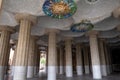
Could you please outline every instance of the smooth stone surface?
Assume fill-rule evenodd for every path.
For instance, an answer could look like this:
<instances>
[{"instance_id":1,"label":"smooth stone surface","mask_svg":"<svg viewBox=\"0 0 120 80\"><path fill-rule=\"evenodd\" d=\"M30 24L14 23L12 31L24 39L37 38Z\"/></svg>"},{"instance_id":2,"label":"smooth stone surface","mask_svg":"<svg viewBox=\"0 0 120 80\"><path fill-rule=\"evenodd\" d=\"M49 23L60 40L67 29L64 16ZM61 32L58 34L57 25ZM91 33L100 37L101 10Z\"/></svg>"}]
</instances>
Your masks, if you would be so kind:
<instances>
[{"instance_id":1,"label":"smooth stone surface","mask_svg":"<svg viewBox=\"0 0 120 80\"><path fill-rule=\"evenodd\" d=\"M73 76L72 67L73 66L66 66L66 77L72 77Z\"/></svg>"},{"instance_id":2,"label":"smooth stone surface","mask_svg":"<svg viewBox=\"0 0 120 80\"><path fill-rule=\"evenodd\" d=\"M83 71L82 66L77 66L77 75L83 75Z\"/></svg>"},{"instance_id":3,"label":"smooth stone surface","mask_svg":"<svg viewBox=\"0 0 120 80\"><path fill-rule=\"evenodd\" d=\"M85 74L89 74L90 73L89 66L85 66Z\"/></svg>"},{"instance_id":4,"label":"smooth stone surface","mask_svg":"<svg viewBox=\"0 0 120 80\"><path fill-rule=\"evenodd\" d=\"M101 70L102 76L107 76L107 69L106 65L101 65Z\"/></svg>"},{"instance_id":5,"label":"smooth stone surface","mask_svg":"<svg viewBox=\"0 0 120 80\"><path fill-rule=\"evenodd\" d=\"M93 65L92 69L93 67L93 79L102 79L100 67L100 65Z\"/></svg>"},{"instance_id":6,"label":"smooth stone surface","mask_svg":"<svg viewBox=\"0 0 120 80\"><path fill-rule=\"evenodd\" d=\"M56 80L56 66L48 66L48 75L47 73L48 77L47 80Z\"/></svg>"},{"instance_id":7,"label":"smooth stone surface","mask_svg":"<svg viewBox=\"0 0 120 80\"><path fill-rule=\"evenodd\" d=\"M26 70L27 72L27 67L25 66L15 66L14 69L14 76L13 80L26 80L27 79L27 75Z\"/></svg>"}]
</instances>

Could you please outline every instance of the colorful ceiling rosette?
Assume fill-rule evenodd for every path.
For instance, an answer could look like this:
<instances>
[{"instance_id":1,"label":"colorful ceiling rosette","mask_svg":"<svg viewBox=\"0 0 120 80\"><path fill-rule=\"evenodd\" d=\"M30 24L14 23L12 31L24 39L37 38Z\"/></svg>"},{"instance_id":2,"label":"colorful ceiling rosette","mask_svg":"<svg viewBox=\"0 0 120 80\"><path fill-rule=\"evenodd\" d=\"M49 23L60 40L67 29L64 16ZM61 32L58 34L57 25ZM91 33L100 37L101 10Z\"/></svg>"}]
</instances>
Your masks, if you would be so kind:
<instances>
[{"instance_id":1,"label":"colorful ceiling rosette","mask_svg":"<svg viewBox=\"0 0 120 80\"><path fill-rule=\"evenodd\" d=\"M94 25L88 20L82 20L80 23L74 24L71 26L71 31L74 32L86 32L93 29L94 27Z\"/></svg>"},{"instance_id":2,"label":"colorful ceiling rosette","mask_svg":"<svg viewBox=\"0 0 120 80\"><path fill-rule=\"evenodd\" d=\"M44 4L43 5L43 10L46 15L49 16L54 17L52 18L62 19L70 17L76 12L77 8L77 6L75 2L73 1L75 0L46 0Z\"/></svg>"}]
</instances>

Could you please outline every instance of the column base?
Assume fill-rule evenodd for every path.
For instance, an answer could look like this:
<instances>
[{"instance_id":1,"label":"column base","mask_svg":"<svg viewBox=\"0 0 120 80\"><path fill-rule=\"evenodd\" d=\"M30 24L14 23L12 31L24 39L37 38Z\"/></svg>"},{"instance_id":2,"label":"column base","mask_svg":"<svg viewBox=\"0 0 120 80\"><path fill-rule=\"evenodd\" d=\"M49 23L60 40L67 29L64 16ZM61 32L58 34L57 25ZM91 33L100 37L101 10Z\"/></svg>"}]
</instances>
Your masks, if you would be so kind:
<instances>
[{"instance_id":1,"label":"column base","mask_svg":"<svg viewBox=\"0 0 120 80\"><path fill-rule=\"evenodd\" d=\"M25 66L15 66L14 69L14 73L13 80L27 80L27 67Z\"/></svg>"},{"instance_id":2,"label":"column base","mask_svg":"<svg viewBox=\"0 0 120 80\"><path fill-rule=\"evenodd\" d=\"M56 80L56 66L48 66L48 75L47 73L48 77L47 80Z\"/></svg>"},{"instance_id":3,"label":"column base","mask_svg":"<svg viewBox=\"0 0 120 80\"><path fill-rule=\"evenodd\" d=\"M38 67L34 66L34 76L37 75L37 68Z\"/></svg>"},{"instance_id":4,"label":"column base","mask_svg":"<svg viewBox=\"0 0 120 80\"><path fill-rule=\"evenodd\" d=\"M56 68L56 74L60 73L59 72L58 69L59 69L57 65Z\"/></svg>"},{"instance_id":5,"label":"column base","mask_svg":"<svg viewBox=\"0 0 120 80\"><path fill-rule=\"evenodd\" d=\"M110 66L109 65L105 66L107 67L107 73L110 74Z\"/></svg>"},{"instance_id":6,"label":"column base","mask_svg":"<svg viewBox=\"0 0 120 80\"><path fill-rule=\"evenodd\" d=\"M4 69L5 67L4 66L0 66L0 80L4 80Z\"/></svg>"},{"instance_id":7,"label":"column base","mask_svg":"<svg viewBox=\"0 0 120 80\"><path fill-rule=\"evenodd\" d=\"M60 73L58 74L63 74L63 66L60 66Z\"/></svg>"},{"instance_id":8,"label":"column base","mask_svg":"<svg viewBox=\"0 0 120 80\"><path fill-rule=\"evenodd\" d=\"M28 66L27 73L27 78L33 78L34 76L34 66Z\"/></svg>"},{"instance_id":9,"label":"column base","mask_svg":"<svg viewBox=\"0 0 120 80\"><path fill-rule=\"evenodd\" d=\"M83 71L82 66L77 66L77 75L83 75Z\"/></svg>"},{"instance_id":10,"label":"column base","mask_svg":"<svg viewBox=\"0 0 120 80\"><path fill-rule=\"evenodd\" d=\"M11 70L11 76L15 75L14 74L15 66L10 66L12 67Z\"/></svg>"},{"instance_id":11,"label":"column base","mask_svg":"<svg viewBox=\"0 0 120 80\"><path fill-rule=\"evenodd\" d=\"M92 66L93 74L93 79L102 79L100 67L100 65L94 65Z\"/></svg>"},{"instance_id":12,"label":"column base","mask_svg":"<svg viewBox=\"0 0 120 80\"><path fill-rule=\"evenodd\" d=\"M107 76L107 70L106 65L101 65L101 70L102 76Z\"/></svg>"},{"instance_id":13,"label":"column base","mask_svg":"<svg viewBox=\"0 0 120 80\"><path fill-rule=\"evenodd\" d=\"M39 67L37 67L37 73L39 73Z\"/></svg>"},{"instance_id":14,"label":"column base","mask_svg":"<svg viewBox=\"0 0 120 80\"><path fill-rule=\"evenodd\" d=\"M89 74L90 73L89 66L85 66L85 74Z\"/></svg>"},{"instance_id":15,"label":"column base","mask_svg":"<svg viewBox=\"0 0 120 80\"><path fill-rule=\"evenodd\" d=\"M48 71L48 67L46 65L45 70L46 75Z\"/></svg>"},{"instance_id":16,"label":"column base","mask_svg":"<svg viewBox=\"0 0 120 80\"><path fill-rule=\"evenodd\" d=\"M66 77L73 77L72 66L66 66Z\"/></svg>"},{"instance_id":17,"label":"column base","mask_svg":"<svg viewBox=\"0 0 120 80\"><path fill-rule=\"evenodd\" d=\"M110 73L114 72L112 70L112 65L108 65L110 66Z\"/></svg>"}]
</instances>

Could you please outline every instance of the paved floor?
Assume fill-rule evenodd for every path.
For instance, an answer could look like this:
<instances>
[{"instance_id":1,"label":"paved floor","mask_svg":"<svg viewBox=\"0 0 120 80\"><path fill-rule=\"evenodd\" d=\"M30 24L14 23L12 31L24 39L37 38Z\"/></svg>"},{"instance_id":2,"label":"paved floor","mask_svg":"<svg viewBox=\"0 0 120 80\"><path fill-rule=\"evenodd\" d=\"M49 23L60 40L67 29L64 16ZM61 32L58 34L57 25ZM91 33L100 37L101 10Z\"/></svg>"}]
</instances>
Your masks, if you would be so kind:
<instances>
[{"instance_id":1,"label":"paved floor","mask_svg":"<svg viewBox=\"0 0 120 80\"><path fill-rule=\"evenodd\" d=\"M66 78L66 77L62 75L58 75L60 76L57 76L57 80L94 80L96 79L92 79L92 75L88 75L78 76L75 75L71 78ZM120 80L120 74L113 74L106 77L103 77L103 79L98 79L101 80ZM37 78L36 76L36 78L28 79L29 80L47 80L46 76L42 76L41 78Z\"/></svg>"},{"instance_id":2,"label":"paved floor","mask_svg":"<svg viewBox=\"0 0 120 80\"><path fill-rule=\"evenodd\" d=\"M59 75L58 77L57 75L57 80L96 80L92 78L92 75L88 75L78 76L75 75L71 78L67 78L63 75ZM120 80L120 74L113 74L111 75L106 76L108 77L102 77L104 78L98 80ZM26 79L29 80L47 80L47 78L45 74L41 74L35 77L36 78ZM12 77L8 77L10 78L6 78L5 80L13 80Z\"/></svg>"}]
</instances>

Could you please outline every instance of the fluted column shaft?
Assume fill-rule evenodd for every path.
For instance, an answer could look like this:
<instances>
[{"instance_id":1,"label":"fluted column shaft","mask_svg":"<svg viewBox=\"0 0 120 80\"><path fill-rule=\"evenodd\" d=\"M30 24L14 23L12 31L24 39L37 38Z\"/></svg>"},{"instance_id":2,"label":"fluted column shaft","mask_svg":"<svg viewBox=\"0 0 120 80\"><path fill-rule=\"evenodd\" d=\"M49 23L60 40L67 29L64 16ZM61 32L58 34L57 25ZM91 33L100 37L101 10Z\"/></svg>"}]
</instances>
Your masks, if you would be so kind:
<instances>
[{"instance_id":1,"label":"fluted column shaft","mask_svg":"<svg viewBox=\"0 0 120 80\"><path fill-rule=\"evenodd\" d=\"M66 77L72 77L73 76L72 63L72 44L71 39L66 39L65 41L65 45L66 59Z\"/></svg>"},{"instance_id":2,"label":"fluted column shaft","mask_svg":"<svg viewBox=\"0 0 120 80\"><path fill-rule=\"evenodd\" d=\"M38 48L38 55L37 66L37 72L39 73L40 61L40 52Z\"/></svg>"},{"instance_id":3,"label":"fluted column shaft","mask_svg":"<svg viewBox=\"0 0 120 80\"><path fill-rule=\"evenodd\" d=\"M60 74L63 74L63 49L61 45L60 50Z\"/></svg>"},{"instance_id":4,"label":"fluted column shaft","mask_svg":"<svg viewBox=\"0 0 120 80\"><path fill-rule=\"evenodd\" d=\"M46 67L45 71L47 74L48 70L48 48L47 46L46 53Z\"/></svg>"},{"instance_id":5,"label":"fluted column shaft","mask_svg":"<svg viewBox=\"0 0 120 80\"><path fill-rule=\"evenodd\" d=\"M15 16L17 16L17 19L19 19L20 23L19 35L18 39L18 43L16 57L15 68L13 80L26 80L27 78L27 68L28 62L29 48L30 35L31 31L31 27L32 21L30 20L34 17L26 15L19 15L21 14Z\"/></svg>"},{"instance_id":6,"label":"fluted column shaft","mask_svg":"<svg viewBox=\"0 0 120 80\"><path fill-rule=\"evenodd\" d=\"M50 31L49 34L49 38L48 42L49 40L48 47L48 76L47 80L56 80L56 32L54 31Z\"/></svg>"},{"instance_id":7,"label":"fluted column shaft","mask_svg":"<svg viewBox=\"0 0 120 80\"><path fill-rule=\"evenodd\" d=\"M10 31L4 30L1 31L0 44L0 80L3 80L4 78L4 72L5 74L4 70L5 72L6 60L9 60L7 58L9 57L5 57L9 55L8 51L9 47L10 33Z\"/></svg>"},{"instance_id":8,"label":"fluted column shaft","mask_svg":"<svg viewBox=\"0 0 120 80\"><path fill-rule=\"evenodd\" d=\"M110 73L112 73L112 61L111 57L110 48L111 47L107 46L108 54L109 61Z\"/></svg>"},{"instance_id":9,"label":"fluted column shaft","mask_svg":"<svg viewBox=\"0 0 120 80\"><path fill-rule=\"evenodd\" d=\"M107 74L110 74L110 70L109 57L109 53L108 52L106 43L104 41L104 47L106 60L106 64L107 66L106 65L107 69Z\"/></svg>"},{"instance_id":10,"label":"fluted column shaft","mask_svg":"<svg viewBox=\"0 0 120 80\"><path fill-rule=\"evenodd\" d=\"M107 70L105 57L104 45L102 44L104 44L103 41L104 40L99 40L100 46L100 56L101 68L101 72L103 76L107 76Z\"/></svg>"},{"instance_id":11,"label":"fluted column shaft","mask_svg":"<svg viewBox=\"0 0 120 80\"><path fill-rule=\"evenodd\" d=\"M37 58L34 58L35 53L36 55L35 50L35 41L36 41L34 37L31 37L29 46L29 50L28 61L28 65L27 74L27 78L33 78L34 76L34 60Z\"/></svg>"},{"instance_id":12,"label":"fluted column shaft","mask_svg":"<svg viewBox=\"0 0 120 80\"><path fill-rule=\"evenodd\" d=\"M6 57L5 62L5 75L8 74L8 70L10 67L9 63L10 51L10 47L11 49L10 43L9 43L6 56L5 59Z\"/></svg>"},{"instance_id":13,"label":"fluted column shaft","mask_svg":"<svg viewBox=\"0 0 120 80\"><path fill-rule=\"evenodd\" d=\"M17 47L17 43L19 42L16 42L16 45L13 57L12 66L12 71L11 75L13 76L14 75L15 65L16 57Z\"/></svg>"},{"instance_id":14,"label":"fluted column shaft","mask_svg":"<svg viewBox=\"0 0 120 80\"><path fill-rule=\"evenodd\" d=\"M40 51L41 50L37 49L37 59L36 68L37 72L36 70L37 74L39 73L40 61Z\"/></svg>"},{"instance_id":15,"label":"fluted column shaft","mask_svg":"<svg viewBox=\"0 0 120 80\"><path fill-rule=\"evenodd\" d=\"M85 45L83 49L84 51L84 64L85 74L89 74L90 73L89 64L89 58L88 49Z\"/></svg>"},{"instance_id":16,"label":"fluted column shaft","mask_svg":"<svg viewBox=\"0 0 120 80\"><path fill-rule=\"evenodd\" d=\"M2 4L3 0L0 0L0 11L2 8Z\"/></svg>"},{"instance_id":17,"label":"fluted column shaft","mask_svg":"<svg viewBox=\"0 0 120 80\"><path fill-rule=\"evenodd\" d=\"M37 54L34 54L34 76L37 75L37 59L38 47L36 43L35 46L35 53Z\"/></svg>"},{"instance_id":18,"label":"fluted column shaft","mask_svg":"<svg viewBox=\"0 0 120 80\"><path fill-rule=\"evenodd\" d=\"M81 46L82 45L78 44L76 46L76 56L77 66L76 67L77 71L77 75L82 75L83 73L82 60L82 55Z\"/></svg>"},{"instance_id":19,"label":"fluted column shaft","mask_svg":"<svg viewBox=\"0 0 120 80\"><path fill-rule=\"evenodd\" d=\"M98 46L97 35L95 34L91 34L89 37L90 41L90 45L91 55L92 64L92 68L93 72L92 70L93 74L93 78L96 79L101 79L102 78L101 75L100 64L100 60L99 55Z\"/></svg>"}]
</instances>

